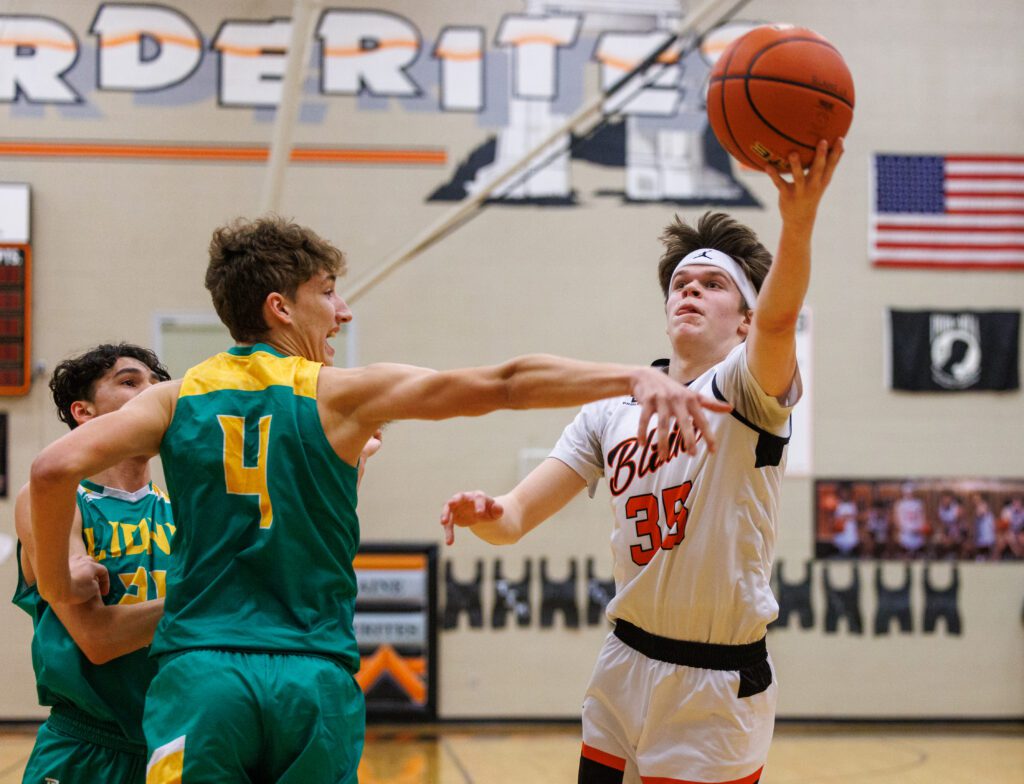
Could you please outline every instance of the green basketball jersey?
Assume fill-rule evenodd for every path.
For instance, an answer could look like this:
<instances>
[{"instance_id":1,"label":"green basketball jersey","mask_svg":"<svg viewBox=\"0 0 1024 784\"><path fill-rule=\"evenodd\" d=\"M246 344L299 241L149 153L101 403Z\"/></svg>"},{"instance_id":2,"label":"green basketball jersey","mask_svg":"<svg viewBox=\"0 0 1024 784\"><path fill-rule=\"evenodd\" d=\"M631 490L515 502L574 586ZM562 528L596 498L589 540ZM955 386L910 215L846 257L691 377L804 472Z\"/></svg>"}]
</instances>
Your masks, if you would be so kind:
<instances>
[{"instance_id":1,"label":"green basketball jersey","mask_svg":"<svg viewBox=\"0 0 1024 784\"><path fill-rule=\"evenodd\" d=\"M145 743L141 730L144 696L157 667L144 648L101 665L93 665L79 649L50 606L42 599L35 586L26 585L19 560L19 584L13 602L31 615L34 622L32 654L40 705L75 707L101 723L117 725L129 739ZM165 596L166 573L171 561L171 544L175 532L169 499L151 483L133 493L106 487L85 480L79 485L77 501L82 518L82 535L88 553L109 570L110 591L103 599L107 605L136 603Z\"/></svg>"},{"instance_id":2,"label":"green basketball jersey","mask_svg":"<svg viewBox=\"0 0 1024 784\"><path fill-rule=\"evenodd\" d=\"M316 393L321 364L283 354L263 343L222 352L189 370L184 377L173 418L161 445L161 456L179 528L174 562L168 574L168 596L153 647L155 655L200 648L316 654L335 658L353 673L359 668L352 621L357 588L352 562L359 544L356 496L357 469L341 460L328 442L319 417Z\"/></svg>"}]
</instances>

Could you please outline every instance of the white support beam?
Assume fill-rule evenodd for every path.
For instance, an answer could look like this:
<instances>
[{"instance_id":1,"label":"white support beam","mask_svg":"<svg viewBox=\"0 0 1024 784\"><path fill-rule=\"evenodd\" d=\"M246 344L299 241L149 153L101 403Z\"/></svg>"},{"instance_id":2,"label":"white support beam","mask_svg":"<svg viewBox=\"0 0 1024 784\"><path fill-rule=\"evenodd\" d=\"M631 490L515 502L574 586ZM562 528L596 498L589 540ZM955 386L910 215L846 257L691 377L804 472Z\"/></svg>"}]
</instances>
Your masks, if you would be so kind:
<instances>
[{"instance_id":1,"label":"white support beam","mask_svg":"<svg viewBox=\"0 0 1024 784\"><path fill-rule=\"evenodd\" d=\"M260 204L260 214L279 211L285 176L291 153L293 133L299 105L301 101L315 18L314 11L322 5L322 0L295 0L291 23L291 36L288 48L285 73L282 85L282 96L276 111L265 181Z\"/></svg>"}]
</instances>

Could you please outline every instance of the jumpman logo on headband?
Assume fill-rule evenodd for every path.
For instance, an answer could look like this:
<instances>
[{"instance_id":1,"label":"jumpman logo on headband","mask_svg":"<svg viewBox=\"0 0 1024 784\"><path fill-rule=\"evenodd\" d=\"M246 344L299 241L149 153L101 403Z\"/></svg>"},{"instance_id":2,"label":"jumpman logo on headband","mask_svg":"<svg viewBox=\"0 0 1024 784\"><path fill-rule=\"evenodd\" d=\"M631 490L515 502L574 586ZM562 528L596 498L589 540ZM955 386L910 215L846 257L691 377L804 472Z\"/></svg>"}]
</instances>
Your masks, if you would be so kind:
<instances>
[{"instance_id":1,"label":"jumpman logo on headband","mask_svg":"<svg viewBox=\"0 0 1024 784\"><path fill-rule=\"evenodd\" d=\"M703 250L699 255L695 256L692 260L694 260L700 258L707 258L711 261L711 257L708 254L708 250Z\"/></svg>"}]
</instances>

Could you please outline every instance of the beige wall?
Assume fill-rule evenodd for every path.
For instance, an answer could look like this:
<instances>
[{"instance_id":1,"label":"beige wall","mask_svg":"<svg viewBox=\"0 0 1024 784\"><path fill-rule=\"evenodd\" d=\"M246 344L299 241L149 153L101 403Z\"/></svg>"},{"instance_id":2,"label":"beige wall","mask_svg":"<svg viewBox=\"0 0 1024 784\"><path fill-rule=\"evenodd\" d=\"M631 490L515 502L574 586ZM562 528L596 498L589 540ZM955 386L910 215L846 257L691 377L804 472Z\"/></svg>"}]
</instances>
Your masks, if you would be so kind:
<instances>
[{"instance_id":1,"label":"beige wall","mask_svg":"<svg viewBox=\"0 0 1024 784\"><path fill-rule=\"evenodd\" d=\"M885 307L1020 308L1024 300L1024 274L872 270L867 261L868 170L871 153L1020 152L1024 136L1023 49L1024 6L1015 0L968 4L946 0L832 2L752 0L741 18L792 22L819 30L843 52L857 83L857 107L846 158L820 213L809 302L814 311L813 450L816 476L1024 476L1024 411L1021 394L903 395L887 392L883 379L883 315ZM664 351L663 320L654 272L658 232L675 211L693 219L705 208L626 204L594 191L622 188L622 170L576 162L571 175L581 203L574 208L492 207L356 302L360 361L400 361L441 368L488 362L529 351L642 363ZM257 165L0 158L0 180L32 183L35 274L34 357L49 368L69 353L112 338L152 344L154 312L208 310L202 275L210 230L224 220L256 211L265 170ZM967 565L962 571L963 635L857 636L790 629L772 633L771 647L781 680L781 716L1024 716L1024 634L1020 623L1024 566L1018 565ZM288 172L282 212L316 229L346 250L355 279L452 208L425 198L491 132L469 114L360 109L353 98L318 98L327 108L324 122L296 126L297 143L440 147L449 163L435 167L295 166ZM451 491L481 487L500 493L516 480L519 450L551 446L572 411L497 414L482 420L392 426L364 484L360 510L366 540L440 541L436 513ZM604 629L542 630L531 628L441 633L440 704L442 716L568 716L576 714ZM86 97L103 115L94 119L68 118L52 105L28 114L0 105L0 138L266 144L273 128L249 110L217 108L211 99L166 109L145 105L128 95L91 92ZM465 535L443 555L467 579L477 557L502 559L513 578L525 557L547 556L560 577L569 558L597 557L601 574L610 574L606 495L579 501L514 549L494 550ZM36 716L27 619L8 604L0 607L0 718ZM335 2L331 7L382 7L408 18L430 42L446 25L482 25L490 51L501 14L523 11L521 2ZM24 483L33 454L63 431L51 411L44 374L28 396L0 401L11 420L11 486ZM785 488L778 555L794 565L811 557L812 479L788 479ZM209 39L224 20L289 16L290 2L175 2ZM8 0L2 13L45 15L63 21L85 45L98 2ZM767 208L731 209L773 247L779 234L771 183L760 173L740 173L739 178ZM0 532L13 533L11 498L0 503ZM0 584L13 589L16 573L12 561L0 565ZM590 63L586 85L596 88L596 65Z\"/></svg>"}]
</instances>

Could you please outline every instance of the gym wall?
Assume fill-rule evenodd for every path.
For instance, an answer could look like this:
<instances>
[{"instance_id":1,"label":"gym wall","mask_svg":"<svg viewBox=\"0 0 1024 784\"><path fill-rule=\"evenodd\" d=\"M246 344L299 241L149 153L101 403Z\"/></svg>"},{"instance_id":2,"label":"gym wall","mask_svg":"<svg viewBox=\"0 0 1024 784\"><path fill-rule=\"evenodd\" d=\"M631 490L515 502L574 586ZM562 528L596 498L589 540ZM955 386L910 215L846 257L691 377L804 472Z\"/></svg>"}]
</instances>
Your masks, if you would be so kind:
<instances>
[{"instance_id":1,"label":"gym wall","mask_svg":"<svg viewBox=\"0 0 1024 784\"><path fill-rule=\"evenodd\" d=\"M903 563L815 561L815 478L1024 477L1024 399L1021 392L897 393L886 388L886 309L1019 310L1024 299L1024 271L939 271L875 268L868 261L870 169L874 154L1024 154L1024 51L1019 44L1024 8L1019 2L752 0L736 18L750 22L788 22L812 28L837 45L853 72L858 97L845 157L820 211L815 237L808 348L812 361L805 467L785 479L777 554L788 584L808 579L809 624L805 629L794 614L768 636L780 683L780 717L1024 718L1024 561L956 563L958 634L945 617L925 632L928 598L922 561L909 567L909 631L896 621L879 634L874 623L887 609L875 584L904 585ZM202 283L210 231L227 220L258 214L267 167L259 158L273 136L274 110L260 105L275 83L251 71L280 67L281 56L249 51L265 44L267 24L291 16L291 2L169 0L161 5L43 0L8 0L0 14L0 41L27 18L41 20L39 51L52 58L76 46L77 58L40 70L39 80L14 92L11 72L33 54L0 45L0 128L0 181L30 183L34 277L33 357L40 370L29 394L0 400L9 418L9 490L0 504L0 532L13 537L13 500L37 451L62 433L47 390L48 373L60 359L105 340L160 344L167 318L206 324L212 309ZM632 117L581 144L570 162L537 178L510 203L495 203L352 303L356 319L344 353L355 363L393 361L440 368L492 363L528 351L595 359L642 364L667 353L657 272L660 231L676 213L692 221L709 208L724 209L755 229L770 249L779 240L774 188L766 176L731 164L708 140L699 101L707 63L687 59L670 102L677 116ZM288 168L279 212L319 231L346 252L350 271L340 292L454 209L486 172L485 164L535 143L558 117L568 117L601 88L602 68L631 42L602 34L648 31L665 22L671 3L623 1L633 12L600 16L583 1L495 0L485 3L330 0L339 27L314 38L292 142L312 154ZM445 571L472 594L479 561L480 625L452 606L452 628L439 631L438 713L442 718L575 717L608 623L588 620L587 564L601 580L611 579L607 490L581 498L516 546L492 549L464 531L440 555L440 609L457 590L445 591ZM575 412L560 410L391 426L365 477L360 508L365 542L441 542L438 511L451 493L468 488L503 493L548 450ZM185 20L176 40L142 42L142 60L190 57L189 34L202 39L201 62L171 85L145 91L117 87L117 47L115 21L132 6L163 10ZM0 719L41 718L32 682L29 619L9 604L0 606ZM509 583L519 582L529 561L528 622L520 627L513 610L495 627L496 563ZM569 41L548 56L510 43L533 33L526 12L564 19L545 33ZM834 588L857 586L860 632L848 613L830 618L825 573ZM699 166L682 186L658 168L666 157ZM955 564L936 563L928 576L934 588L952 584ZM14 593L17 566L12 556L0 564L0 583ZM483 67L443 53L481 46ZM350 63L356 50L381 57L361 71ZM607 49L603 67L593 54L599 39Z\"/></svg>"}]
</instances>

